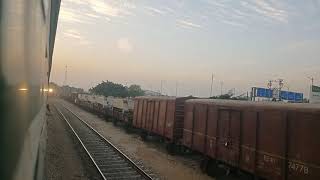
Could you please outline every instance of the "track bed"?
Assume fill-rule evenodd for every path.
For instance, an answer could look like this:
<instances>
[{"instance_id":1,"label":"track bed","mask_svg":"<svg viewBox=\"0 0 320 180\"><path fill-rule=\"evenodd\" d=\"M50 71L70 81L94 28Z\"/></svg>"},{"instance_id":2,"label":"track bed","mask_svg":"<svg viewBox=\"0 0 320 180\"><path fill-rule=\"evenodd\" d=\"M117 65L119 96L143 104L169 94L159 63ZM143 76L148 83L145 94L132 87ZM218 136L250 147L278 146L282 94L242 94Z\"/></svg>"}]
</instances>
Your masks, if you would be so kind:
<instances>
[{"instance_id":1,"label":"track bed","mask_svg":"<svg viewBox=\"0 0 320 180\"><path fill-rule=\"evenodd\" d=\"M69 109L61 105L55 105L60 115L66 122L71 129L74 134L80 142L97 169L100 173L103 179L118 180L135 179L140 180L153 179L141 169L131 160L116 147L110 142L102 136L94 129Z\"/></svg>"}]
</instances>

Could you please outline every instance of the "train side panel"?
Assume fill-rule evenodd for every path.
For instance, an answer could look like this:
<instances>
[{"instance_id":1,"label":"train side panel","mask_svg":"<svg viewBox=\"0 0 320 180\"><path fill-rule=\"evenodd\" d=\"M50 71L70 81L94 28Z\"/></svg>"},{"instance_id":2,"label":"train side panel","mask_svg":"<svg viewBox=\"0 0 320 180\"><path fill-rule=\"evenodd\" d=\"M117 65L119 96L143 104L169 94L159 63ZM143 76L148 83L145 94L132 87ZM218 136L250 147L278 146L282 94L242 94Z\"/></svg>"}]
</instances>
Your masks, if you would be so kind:
<instances>
[{"instance_id":1,"label":"train side panel","mask_svg":"<svg viewBox=\"0 0 320 180\"><path fill-rule=\"evenodd\" d=\"M195 101L191 100L186 102L185 109L185 118L183 136L183 144L191 149L199 152L211 158L251 173L263 178L275 180L286 179L308 180L320 178L319 168L320 158L317 153L320 149L320 142L315 138L320 136L319 130L320 124L320 109L298 109L293 106L278 105L274 107L270 105L265 106L252 103L224 103L213 101Z\"/></svg>"},{"instance_id":2,"label":"train side panel","mask_svg":"<svg viewBox=\"0 0 320 180\"><path fill-rule=\"evenodd\" d=\"M140 128L150 134L157 135L166 139L172 142L176 140L181 140L183 128L184 113L184 102L186 98L164 97L151 97L153 96L147 97L139 97L135 98L135 102L138 105L134 107L137 114L134 118L134 125L136 128ZM139 124L141 121L141 127Z\"/></svg>"},{"instance_id":3,"label":"train side panel","mask_svg":"<svg viewBox=\"0 0 320 180\"><path fill-rule=\"evenodd\" d=\"M153 124L152 129L151 131L155 133L159 132L158 131L159 114L160 110L159 112L160 108L160 101L155 100L154 103L154 109L153 120Z\"/></svg>"},{"instance_id":4,"label":"train side panel","mask_svg":"<svg viewBox=\"0 0 320 180\"><path fill-rule=\"evenodd\" d=\"M186 103L185 106L184 124L183 135L183 145L192 149L193 147L193 134L194 112L194 104L192 103Z\"/></svg>"},{"instance_id":5,"label":"train side panel","mask_svg":"<svg viewBox=\"0 0 320 180\"><path fill-rule=\"evenodd\" d=\"M199 105L194 107L194 117L193 130L193 134L192 138L193 146L194 150L199 151L197 152L205 153L205 143L206 131L207 113L207 106L205 105Z\"/></svg>"},{"instance_id":6,"label":"train side panel","mask_svg":"<svg viewBox=\"0 0 320 180\"><path fill-rule=\"evenodd\" d=\"M241 134L242 138L241 139L241 148L240 163L239 165L242 169L252 173L256 172L255 171L255 164L256 160L255 158L256 154L256 150L255 152L257 141L256 136L258 128L258 112L253 111L249 110L247 110L242 113L242 117L241 128L242 129Z\"/></svg>"},{"instance_id":7,"label":"train side panel","mask_svg":"<svg viewBox=\"0 0 320 180\"><path fill-rule=\"evenodd\" d=\"M320 137L319 127L320 127L320 112L305 113L307 112L291 112L288 116L289 121L287 125L288 129L287 134L288 141L287 148L287 155L288 161L287 163L288 179L307 180L316 179L320 179L320 158L319 154L320 144L318 137Z\"/></svg>"},{"instance_id":8,"label":"train side panel","mask_svg":"<svg viewBox=\"0 0 320 180\"><path fill-rule=\"evenodd\" d=\"M173 137L175 129L174 125L175 123L175 111L176 109L175 104L175 100L168 100L167 103L166 117L165 122L165 127L163 136L171 140L173 140Z\"/></svg>"},{"instance_id":9,"label":"train side panel","mask_svg":"<svg viewBox=\"0 0 320 180\"><path fill-rule=\"evenodd\" d=\"M138 113L138 108L134 108L133 115L133 126L136 126L137 125ZM139 107L139 101L138 100L134 100L134 107Z\"/></svg>"}]
</instances>

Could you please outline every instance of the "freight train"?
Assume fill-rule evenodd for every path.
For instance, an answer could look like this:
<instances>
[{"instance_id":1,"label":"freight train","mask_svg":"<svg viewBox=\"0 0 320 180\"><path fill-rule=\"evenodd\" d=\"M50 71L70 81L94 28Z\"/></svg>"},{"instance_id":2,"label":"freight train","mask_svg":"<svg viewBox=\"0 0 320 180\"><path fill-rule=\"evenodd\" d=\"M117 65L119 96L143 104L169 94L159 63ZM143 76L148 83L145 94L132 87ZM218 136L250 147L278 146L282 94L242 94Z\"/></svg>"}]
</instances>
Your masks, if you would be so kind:
<instances>
[{"instance_id":1,"label":"freight train","mask_svg":"<svg viewBox=\"0 0 320 180\"><path fill-rule=\"evenodd\" d=\"M12 179L21 180L41 180L46 179L44 173L46 145L46 108L50 73L52 61L58 17L60 6L60 0L1 0L0 3L0 119L1 123L0 128L0 158L1 162L0 175L0 180L8 180Z\"/></svg>"},{"instance_id":2,"label":"freight train","mask_svg":"<svg viewBox=\"0 0 320 180\"><path fill-rule=\"evenodd\" d=\"M86 93L73 93L66 97L66 99L72 102L93 113L111 120L114 124L121 123L125 124L126 126L127 127L132 125L133 115L133 106L134 106L132 98L128 98L110 97L112 96L107 97L99 95L93 95Z\"/></svg>"},{"instance_id":3,"label":"freight train","mask_svg":"<svg viewBox=\"0 0 320 180\"><path fill-rule=\"evenodd\" d=\"M225 100L201 99L196 99L192 97L177 98L175 97L149 97L137 97L133 99L134 105L129 107L133 112L133 118L128 121L122 121L129 123L133 127L139 129L142 133L162 137L168 144L168 149L170 153L177 149L186 149L200 154L204 157L201 165L201 169L216 177L231 173L236 173L247 179L290 180L315 180L320 179L320 156L317 155L320 150L319 132L320 126L320 107L312 104L290 104L270 102L256 102ZM103 110L99 113L113 112L107 108L114 109L112 102L105 99L104 104L101 104ZM89 100L85 106L95 107L93 104L98 102ZM81 95L75 96L74 102L81 101ZM110 113L109 117L118 116L118 114ZM120 112L124 112L123 108Z\"/></svg>"}]
</instances>

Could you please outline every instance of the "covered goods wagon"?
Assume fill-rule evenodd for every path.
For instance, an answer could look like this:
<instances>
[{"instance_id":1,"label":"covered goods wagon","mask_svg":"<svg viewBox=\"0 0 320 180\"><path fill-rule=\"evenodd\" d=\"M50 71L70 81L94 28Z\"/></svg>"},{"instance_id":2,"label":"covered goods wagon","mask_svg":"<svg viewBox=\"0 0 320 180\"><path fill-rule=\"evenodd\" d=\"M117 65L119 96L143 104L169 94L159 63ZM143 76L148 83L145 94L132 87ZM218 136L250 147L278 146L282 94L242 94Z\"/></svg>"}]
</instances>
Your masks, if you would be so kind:
<instances>
[{"instance_id":1,"label":"covered goods wagon","mask_svg":"<svg viewBox=\"0 0 320 180\"><path fill-rule=\"evenodd\" d=\"M311 180L320 179L320 115L320 107L308 104L292 104L248 102L216 100L202 99L186 100L185 107L185 117L183 133L183 144L190 149L200 152L205 155L216 163L219 162L244 171L256 176L272 180L282 180L286 179L295 180Z\"/></svg>"},{"instance_id":2,"label":"covered goods wagon","mask_svg":"<svg viewBox=\"0 0 320 180\"><path fill-rule=\"evenodd\" d=\"M162 137L169 141L173 142L182 138L183 125L184 113L184 104L185 100L192 98L190 97L182 97L176 98L178 97L146 96L141 97L134 98L134 105L133 126L140 129L149 134L157 135Z\"/></svg>"}]
</instances>

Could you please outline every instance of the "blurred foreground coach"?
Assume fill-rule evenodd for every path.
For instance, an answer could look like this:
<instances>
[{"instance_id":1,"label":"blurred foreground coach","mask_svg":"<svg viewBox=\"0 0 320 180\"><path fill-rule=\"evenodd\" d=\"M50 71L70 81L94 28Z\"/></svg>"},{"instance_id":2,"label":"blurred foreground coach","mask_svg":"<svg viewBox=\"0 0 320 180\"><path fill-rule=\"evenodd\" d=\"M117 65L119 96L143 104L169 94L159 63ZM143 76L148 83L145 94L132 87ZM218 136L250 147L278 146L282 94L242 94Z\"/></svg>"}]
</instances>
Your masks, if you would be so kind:
<instances>
[{"instance_id":1,"label":"blurred foreground coach","mask_svg":"<svg viewBox=\"0 0 320 180\"><path fill-rule=\"evenodd\" d=\"M15 179L22 179L26 180L33 179L44 179L44 159L46 144L46 105L48 88L56 30L60 5L60 0L1 0L0 3L0 123L0 180Z\"/></svg>"}]
</instances>

